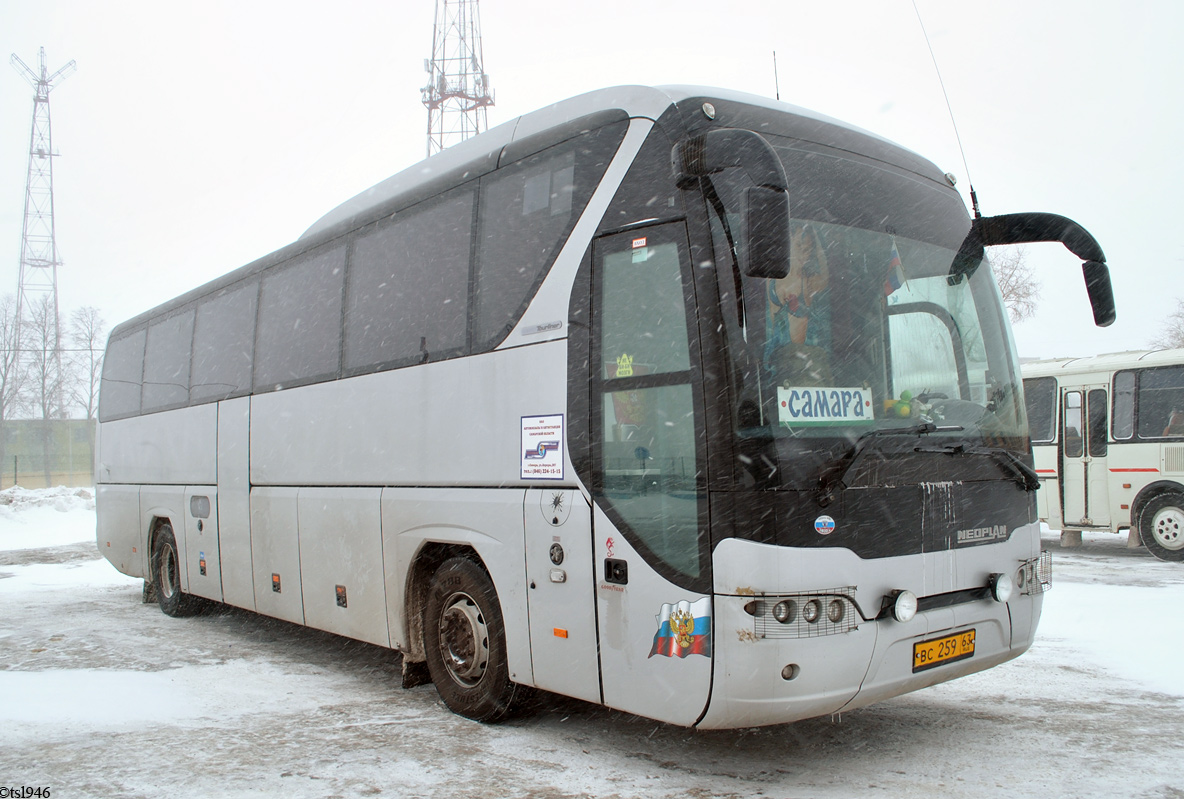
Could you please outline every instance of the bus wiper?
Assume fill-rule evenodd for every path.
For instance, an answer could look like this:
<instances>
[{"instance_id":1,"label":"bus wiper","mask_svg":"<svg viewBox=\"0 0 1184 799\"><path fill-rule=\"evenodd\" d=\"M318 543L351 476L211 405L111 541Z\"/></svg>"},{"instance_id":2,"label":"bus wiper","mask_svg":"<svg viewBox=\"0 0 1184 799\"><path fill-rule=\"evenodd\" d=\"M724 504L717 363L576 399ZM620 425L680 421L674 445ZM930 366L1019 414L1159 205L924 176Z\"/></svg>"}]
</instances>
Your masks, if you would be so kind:
<instances>
[{"instance_id":1,"label":"bus wiper","mask_svg":"<svg viewBox=\"0 0 1184 799\"><path fill-rule=\"evenodd\" d=\"M863 434L855 442L850 452L836 463L835 469L819 478L818 501L821 507L829 505L835 498L836 489L844 489L848 487L846 479L865 453L871 441L879 437L909 435L924 435L936 432L952 432L964 430L960 425L940 426L928 421L909 427L876 429Z\"/></svg>"},{"instance_id":2,"label":"bus wiper","mask_svg":"<svg viewBox=\"0 0 1184 799\"><path fill-rule=\"evenodd\" d=\"M962 443L941 447L917 447L916 452L933 452L954 455L989 455L1007 472L1016 479L1017 484L1029 492L1040 489L1039 477L1035 470L1031 467L1012 451L1004 448L969 446Z\"/></svg>"}]
</instances>

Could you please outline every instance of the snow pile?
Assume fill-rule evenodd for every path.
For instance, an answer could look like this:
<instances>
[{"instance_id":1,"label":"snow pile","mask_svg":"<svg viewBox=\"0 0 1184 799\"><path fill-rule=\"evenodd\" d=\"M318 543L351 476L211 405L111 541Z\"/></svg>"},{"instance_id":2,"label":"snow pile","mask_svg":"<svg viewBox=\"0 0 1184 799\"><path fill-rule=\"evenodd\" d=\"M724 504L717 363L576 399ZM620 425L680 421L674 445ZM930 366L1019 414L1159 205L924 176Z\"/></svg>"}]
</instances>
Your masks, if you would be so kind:
<instances>
[{"instance_id":1,"label":"snow pile","mask_svg":"<svg viewBox=\"0 0 1184 799\"><path fill-rule=\"evenodd\" d=\"M93 489L59 487L48 489L29 490L17 486L0 491L0 551L60 546L95 539L95 510L94 493Z\"/></svg>"}]
</instances>

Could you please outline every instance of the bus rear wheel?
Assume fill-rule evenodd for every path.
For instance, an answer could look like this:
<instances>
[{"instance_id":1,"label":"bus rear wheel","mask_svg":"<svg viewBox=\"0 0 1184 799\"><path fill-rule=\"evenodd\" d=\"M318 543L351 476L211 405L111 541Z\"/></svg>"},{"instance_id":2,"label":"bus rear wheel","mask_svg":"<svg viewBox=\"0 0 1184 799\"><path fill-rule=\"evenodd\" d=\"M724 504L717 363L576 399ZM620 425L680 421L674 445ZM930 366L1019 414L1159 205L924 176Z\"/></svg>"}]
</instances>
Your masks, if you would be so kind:
<instances>
[{"instance_id":1,"label":"bus rear wheel","mask_svg":"<svg viewBox=\"0 0 1184 799\"><path fill-rule=\"evenodd\" d=\"M179 578L182 561L179 557L174 534L170 524L165 521L158 530L152 553L152 575L156 590L157 599L162 611L167 615L174 617L190 616L198 612L202 606L201 600L182 591Z\"/></svg>"},{"instance_id":2,"label":"bus rear wheel","mask_svg":"<svg viewBox=\"0 0 1184 799\"><path fill-rule=\"evenodd\" d=\"M1169 492L1151 499L1143 509L1140 515L1140 532L1143 543L1158 559L1169 561L1184 561L1184 495L1177 492Z\"/></svg>"},{"instance_id":3,"label":"bus rear wheel","mask_svg":"<svg viewBox=\"0 0 1184 799\"><path fill-rule=\"evenodd\" d=\"M429 586L424 618L425 653L429 672L442 700L455 713L480 722L496 722L509 717L525 688L510 680L503 620L495 588L486 572L474 561L458 556L443 563L433 576Z\"/></svg>"}]
</instances>

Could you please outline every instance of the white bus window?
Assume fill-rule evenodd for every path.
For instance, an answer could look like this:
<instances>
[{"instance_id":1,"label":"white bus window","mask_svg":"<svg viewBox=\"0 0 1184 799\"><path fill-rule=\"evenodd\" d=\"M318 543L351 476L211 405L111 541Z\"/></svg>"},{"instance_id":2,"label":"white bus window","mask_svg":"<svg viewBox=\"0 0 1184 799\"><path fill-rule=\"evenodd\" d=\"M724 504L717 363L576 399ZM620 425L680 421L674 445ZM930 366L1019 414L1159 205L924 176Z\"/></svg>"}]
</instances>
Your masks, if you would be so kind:
<instances>
[{"instance_id":1,"label":"white bus window","mask_svg":"<svg viewBox=\"0 0 1184 799\"><path fill-rule=\"evenodd\" d=\"M102 421L140 413L140 409L146 329L141 329L126 336L109 342L104 361L101 382L99 416Z\"/></svg>"},{"instance_id":2,"label":"white bus window","mask_svg":"<svg viewBox=\"0 0 1184 799\"><path fill-rule=\"evenodd\" d=\"M291 265L284 265L265 274L262 282L256 350L255 373L255 390L270 391L334 375L339 367L344 247L338 246Z\"/></svg>"},{"instance_id":3,"label":"white bus window","mask_svg":"<svg viewBox=\"0 0 1184 799\"><path fill-rule=\"evenodd\" d=\"M1062 439L1063 443L1064 455L1068 457L1078 458L1083 456L1084 452L1082 394L1078 391L1065 392L1063 416L1064 430Z\"/></svg>"},{"instance_id":4,"label":"white bus window","mask_svg":"<svg viewBox=\"0 0 1184 799\"><path fill-rule=\"evenodd\" d=\"M198 306L195 325L190 395L193 403L223 399L244 394L250 390L253 358L256 311L259 281L251 281L215 295Z\"/></svg>"},{"instance_id":5,"label":"white bus window","mask_svg":"<svg viewBox=\"0 0 1184 799\"><path fill-rule=\"evenodd\" d=\"M357 239L351 259L345 329L345 366L348 371L373 370L443 359L463 353L466 345L473 202L473 191L467 188L438 202L432 202L399 215Z\"/></svg>"},{"instance_id":6,"label":"white bus window","mask_svg":"<svg viewBox=\"0 0 1184 799\"><path fill-rule=\"evenodd\" d=\"M1116 373L1113 383L1111 432L1115 440L1129 440L1133 436L1134 426L1135 373L1130 371Z\"/></svg>"},{"instance_id":7,"label":"white bus window","mask_svg":"<svg viewBox=\"0 0 1184 799\"><path fill-rule=\"evenodd\" d=\"M1107 435L1107 416L1108 408L1106 392L1104 389L1095 389L1088 392L1089 453L1091 457L1104 457L1107 453L1108 440Z\"/></svg>"},{"instance_id":8,"label":"white bus window","mask_svg":"<svg viewBox=\"0 0 1184 799\"><path fill-rule=\"evenodd\" d=\"M152 323L148 326L144 365L144 379L142 403L142 412L146 413L186 405L189 400L189 372L194 319L194 311L192 307L186 311Z\"/></svg>"},{"instance_id":9,"label":"white bus window","mask_svg":"<svg viewBox=\"0 0 1184 799\"><path fill-rule=\"evenodd\" d=\"M1166 367L1142 371L1139 376L1138 393L1138 432L1140 438L1184 437L1184 367Z\"/></svg>"}]
</instances>

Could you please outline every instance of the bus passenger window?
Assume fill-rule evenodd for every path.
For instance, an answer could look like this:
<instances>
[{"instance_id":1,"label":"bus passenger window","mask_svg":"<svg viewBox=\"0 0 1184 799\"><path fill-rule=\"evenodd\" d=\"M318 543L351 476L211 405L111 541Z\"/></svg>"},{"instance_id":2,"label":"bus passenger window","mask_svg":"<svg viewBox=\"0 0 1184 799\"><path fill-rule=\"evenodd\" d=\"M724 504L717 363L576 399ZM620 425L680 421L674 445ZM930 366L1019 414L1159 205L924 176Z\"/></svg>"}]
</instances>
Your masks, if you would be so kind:
<instances>
[{"instance_id":1,"label":"bus passenger window","mask_svg":"<svg viewBox=\"0 0 1184 799\"><path fill-rule=\"evenodd\" d=\"M1115 440L1129 440L1134 434L1134 411L1135 373L1130 371L1116 373L1113 383L1111 432Z\"/></svg>"},{"instance_id":2,"label":"bus passenger window","mask_svg":"<svg viewBox=\"0 0 1184 799\"><path fill-rule=\"evenodd\" d=\"M1032 443L1049 443L1055 440L1055 429L1056 379L1049 377L1033 378L1023 381L1024 397Z\"/></svg>"},{"instance_id":3,"label":"bus passenger window","mask_svg":"<svg viewBox=\"0 0 1184 799\"><path fill-rule=\"evenodd\" d=\"M1179 416L1173 426L1173 415L1184 412L1184 367L1174 366L1141 371L1139 375L1137 404L1139 437L1144 439L1170 437L1184 434L1180 427Z\"/></svg>"},{"instance_id":4,"label":"bus passenger window","mask_svg":"<svg viewBox=\"0 0 1184 799\"><path fill-rule=\"evenodd\" d=\"M1082 457L1084 453L1082 402L1082 394L1076 390L1064 394L1064 402L1063 421L1064 425L1063 442L1064 456L1069 457Z\"/></svg>"}]
</instances>

